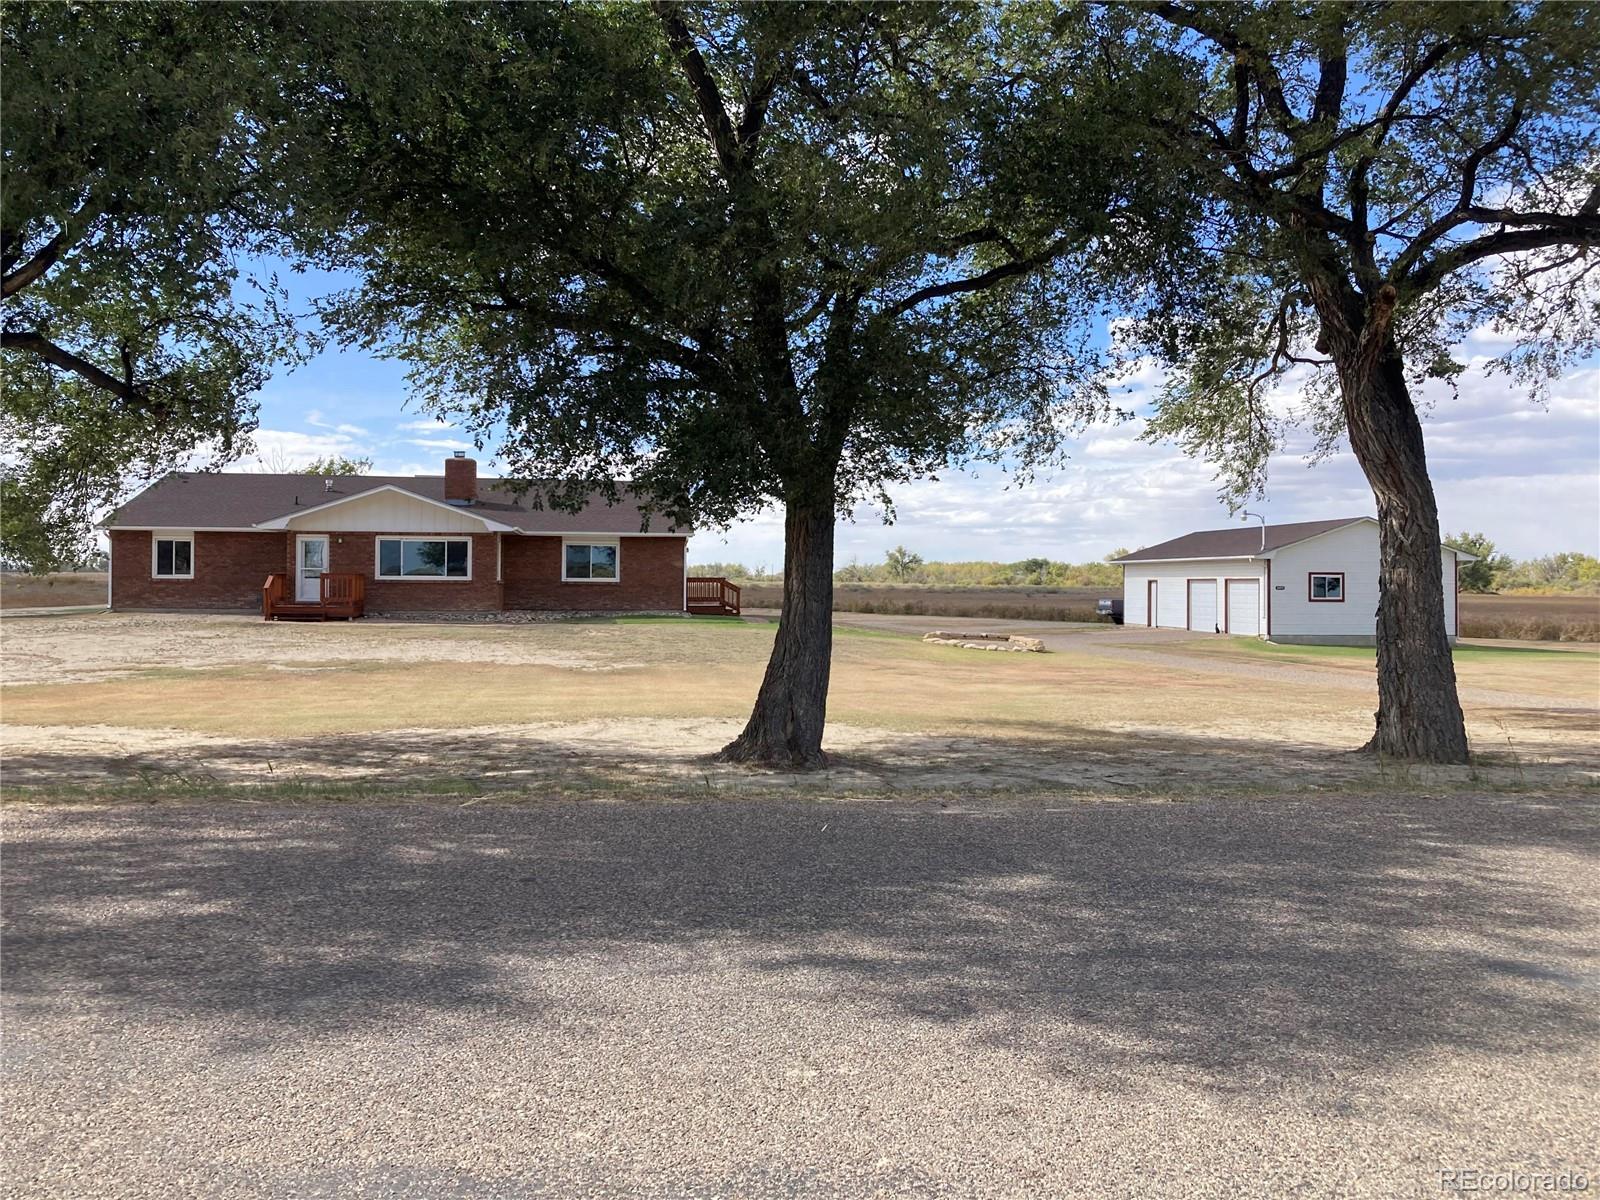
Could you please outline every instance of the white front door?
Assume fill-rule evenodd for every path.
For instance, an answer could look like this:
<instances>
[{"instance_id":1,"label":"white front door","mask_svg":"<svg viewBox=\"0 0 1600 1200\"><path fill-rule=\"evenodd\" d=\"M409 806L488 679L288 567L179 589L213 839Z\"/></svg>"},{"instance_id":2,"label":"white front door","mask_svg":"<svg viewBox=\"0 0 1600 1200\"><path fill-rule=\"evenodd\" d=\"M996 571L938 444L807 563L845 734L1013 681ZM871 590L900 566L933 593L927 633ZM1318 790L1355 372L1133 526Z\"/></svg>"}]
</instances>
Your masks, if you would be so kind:
<instances>
[{"instance_id":1,"label":"white front door","mask_svg":"<svg viewBox=\"0 0 1600 1200\"><path fill-rule=\"evenodd\" d=\"M296 539L296 600L302 602L319 602L321 597L320 579L327 566L328 554L328 537L320 535L298 535Z\"/></svg>"}]
</instances>

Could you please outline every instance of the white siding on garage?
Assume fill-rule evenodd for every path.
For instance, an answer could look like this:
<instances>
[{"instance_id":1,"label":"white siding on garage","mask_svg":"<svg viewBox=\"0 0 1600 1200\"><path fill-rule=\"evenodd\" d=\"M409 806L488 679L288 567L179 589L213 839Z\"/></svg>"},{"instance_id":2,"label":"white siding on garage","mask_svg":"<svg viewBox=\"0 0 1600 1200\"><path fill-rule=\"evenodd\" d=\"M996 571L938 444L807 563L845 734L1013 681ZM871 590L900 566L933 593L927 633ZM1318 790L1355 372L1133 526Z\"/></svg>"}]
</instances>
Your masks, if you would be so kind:
<instances>
[{"instance_id":1,"label":"white siding on garage","mask_svg":"<svg viewBox=\"0 0 1600 1200\"><path fill-rule=\"evenodd\" d=\"M1378 539L1376 522L1362 521L1275 551L1272 565L1271 634L1293 636L1318 634L1375 636L1378 587ZM1343 573L1344 601L1313 601L1308 597L1311 573Z\"/></svg>"},{"instance_id":2,"label":"white siding on garage","mask_svg":"<svg viewBox=\"0 0 1600 1200\"><path fill-rule=\"evenodd\" d=\"M359 496L347 502L291 518L288 522L289 528L323 531L353 531L409 533L484 533L485 525L468 510L458 511L393 491L378 491L368 496ZM308 491L308 503L319 503L315 492ZM307 483L321 487L313 477Z\"/></svg>"},{"instance_id":3,"label":"white siding on garage","mask_svg":"<svg viewBox=\"0 0 1600 1200\"><path fill-rule=\"evenodd\" d=\"M1327 635L1374 638L1379 591L1379 532L1375 522L1363 521L1276 551L1272 564L1271 636ZM1447 635L1456 636L1456 567L1454 550L1444 549L1440 558ZM1341 602L1314 601L1309 597L1310 575L1325 572L1343 573L1345 599Z\"/></svg>"},{"instance_id":4,"label":"white siding on garage","mask_svg":"<svg viewBox=\"0 0 1600 1200\"><path fill-rule=\"evenodd\" d=\"M1231 578L1262 579L1265 571L1264 563L1252 560L1194 560L1162 563L1124 563L1124 622L1129 626L1147 625L1146 603L1148 582L1153 579L1158 581L1157 626L1181 629L1186 627L1187 596L1188 582L1193 579L1216 581L1220 597L1222 579Z\"/></svg>"},{"instance_id":5,"label":"white siding on garage","mask_svg":"<svg viewBox=\"0 0 1600 1200\"><path fill-rule=\"evenodd\" d=\"M1194 631L1210 633L1220 632L1221 617L1218 607L1218 581L1214 579L1188 580L1188 627Z\"/></svg>"}]
</instances>

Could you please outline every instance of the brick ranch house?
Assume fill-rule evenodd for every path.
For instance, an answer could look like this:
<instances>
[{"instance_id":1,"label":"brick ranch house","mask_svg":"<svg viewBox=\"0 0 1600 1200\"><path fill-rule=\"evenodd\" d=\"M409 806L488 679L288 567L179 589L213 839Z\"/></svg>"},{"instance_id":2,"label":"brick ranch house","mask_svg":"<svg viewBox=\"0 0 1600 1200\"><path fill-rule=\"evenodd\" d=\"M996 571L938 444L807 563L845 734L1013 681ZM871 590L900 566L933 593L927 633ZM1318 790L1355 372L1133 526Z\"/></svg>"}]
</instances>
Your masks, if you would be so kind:
<instances>
[{"instance_id":1,"label":"brick ranch house","mask_svg":"<svg viewBox=\"0 0 1600 1200\"><path fill-rule=\"evenodd\" d=\"M171 473L114 512L102 525L111 540L109 604L113 610L262 610L267 618L418 612L489 613L512 611L678 613L703 607L692 602L686 571L687 529L653 527L635 504L593 501L577 514L534 509L498 479L478 479L475 461L459 454L445 461L443 475L405 477L203 473Z\"/></svg>"}]
</instances>

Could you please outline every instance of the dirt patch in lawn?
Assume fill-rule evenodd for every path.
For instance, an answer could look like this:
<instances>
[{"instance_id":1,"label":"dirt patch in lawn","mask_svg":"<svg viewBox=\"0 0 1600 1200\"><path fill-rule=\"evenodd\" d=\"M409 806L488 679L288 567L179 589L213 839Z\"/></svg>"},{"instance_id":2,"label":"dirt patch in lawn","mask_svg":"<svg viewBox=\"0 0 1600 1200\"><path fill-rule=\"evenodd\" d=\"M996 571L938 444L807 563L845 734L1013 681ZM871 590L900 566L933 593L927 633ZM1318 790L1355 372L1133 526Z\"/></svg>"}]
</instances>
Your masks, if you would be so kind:
<instances>
[{"instance_id":1,"label":"dirt patch in lawn","mask_svg":"<svg viewBox=\"0 0 1600 1200\"><path fill-rule=\"evenodd\" d=\"M608 621L489 625L428 624L373 621L316 623L270 622L242 615L108 614L15 621L5 624L1 676L7 685L98 681L141 674L155 669L193 672L270 666L281 671L378 668L396 664L452 664L469 669L477 665L548 666L577 671L620 671L648 663L689 664L726 658L764 640L760 629L739 624L673 619L674 637L659 636L660 621Z\"/></svg>"}]
</instances>

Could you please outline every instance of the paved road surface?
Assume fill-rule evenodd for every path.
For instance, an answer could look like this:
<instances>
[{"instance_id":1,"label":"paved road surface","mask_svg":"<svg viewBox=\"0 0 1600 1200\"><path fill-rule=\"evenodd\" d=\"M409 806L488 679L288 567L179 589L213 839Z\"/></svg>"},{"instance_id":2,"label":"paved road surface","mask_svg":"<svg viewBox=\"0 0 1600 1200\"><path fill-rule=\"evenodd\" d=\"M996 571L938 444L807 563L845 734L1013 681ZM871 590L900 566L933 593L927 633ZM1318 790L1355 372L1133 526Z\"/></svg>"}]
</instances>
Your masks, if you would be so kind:
<instances>
[{"instance_id":1,"label":"paved road surface","mask_svg":"<svg viewBox=\"0 0 1600 1200\"><path fill-rule=\"evenodd\" d=\"M1440 1196L1439 1168L1600 1171L1600 885L1600 801L1591 796L1377 799L1326 796L1221 802L1015 803L969 809L839 802L278 807L247 805L9 811L5 870L6 1190L11 1197L269 1197Z\"/></svg>"}]
</instances>

